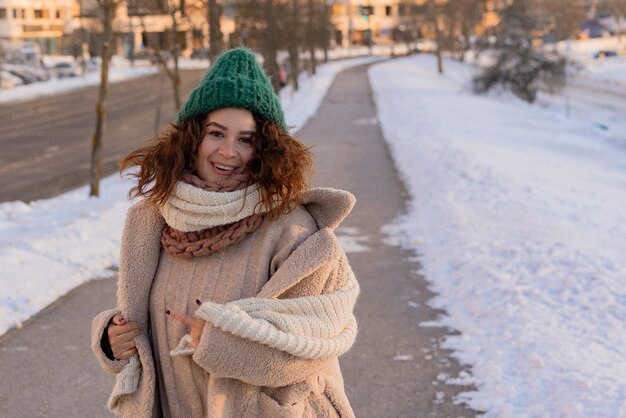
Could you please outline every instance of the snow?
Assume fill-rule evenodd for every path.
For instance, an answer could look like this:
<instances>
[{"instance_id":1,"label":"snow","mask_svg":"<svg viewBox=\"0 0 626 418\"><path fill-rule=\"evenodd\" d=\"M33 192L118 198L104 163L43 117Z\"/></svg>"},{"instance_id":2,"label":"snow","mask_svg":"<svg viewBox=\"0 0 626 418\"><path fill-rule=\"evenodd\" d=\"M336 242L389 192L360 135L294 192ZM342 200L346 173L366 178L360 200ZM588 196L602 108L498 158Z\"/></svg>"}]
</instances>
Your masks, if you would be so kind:
<instances>
[{"instance_id":1,"label":"snow","mask_svg":"<svg viewBox=\"0 0 626 418\"><path fill-rule=\"evenodd\" d=\"M0 90L0 103L15 103L23 101L31 100L36 98L59 94L86 87L99 85L100 81L100 73L98 69L97 71L88 72L83 76L59 79L53 78L49 80L26 85L17 86L11 89L4 89ZM115 56L112 61L109 74L109 79L110 83L115 83L121 81L152 74L156 74L159 70L158 66L148 64L148 61L142 60L136 60L134 67L128 60ZM197 69L208 68L208 62L205 60L194 60L185 58L181 58L179 65L180 69ZM68 62L68 57L60 57L46 56L44 62L50 66L57 62Z\"/></svg>"},{"instance_id":2,"label":"snow","mask_svg":"<svg viewBox=\"0 0 626 418\"><path fill-rule=\"evenodd\" d=\"M50 96L86 87L99 85L100 81L100 71L94 71L81 76L60 79L52 78L46 81L42 81L27 85L23 85L17 86L11 89L4 89L0 90L0 103L15 103L34 99L40 97ZM114 60L109 72L109 79L111 83L157 73L157 67L153 66L140 66L132 67L123 60Z\"/></svg>"},{"instance_id":3,"label":"snow","mask_svg":"<svg viewBox=\"0 0 626 418\"><path fill-rule=\"evenodd\" d=\"M100 199L88 198L88 187L82 187L52 199L36 201L27 204L19 201L0 204L0 263L3 273L0 277L0 336L12 327L20 327L22 322L35 314L77 286L93 278L112 277L110 268L117 266L121 234L125 213L131 203L126 196L133 184L122 179L117 174L102 180ZM318 75L309 79L303 78L301 90L292 95L287 91L283 92L287 122L291 125L302 126L315 112L337 72L342 69L381 59L371 57L350 59L318 66ZM351 230L346 232L345 244L350 252L368 251L357 232ZM57 93L75 88L74 79L58 80ZM118 73L120 77L137 73L130 70Z\"/></svg>"},{"instance_id":4,"label":"snow","mask_svg":"<svg viewBox=\"0 0 626 418\"><path fill-rule=\"evenodd\" d=\"M616 37L601 38L584 41L562 42L558 44L557 48L560 53L567 55L569 59L582 66L581 70L577 73L577 77L587 82L601 82L608 83L607 87L612 88L615 86L626 88L626 55L622 55L600 59L592 58L595 53L602 50L607 50L621 52L620 44Z\"/></svg>"},{"instance_id":5,"label":"snow","mask_svg":"<svg viewBox=\"0 0 626 418\"><path fill-rule=\"evenodd\" d=\"M425 276L437 294L430 304L446 310L446 316L419 326L446 326L461 332L447 339L446 344L470 370L453 377L442 373L436 379L449 384L476 385L477 391L463 393L458 399L491 417L626 417L626 290L622 280L626 277L626 170L625 145L626 119L619 95L606 104L604 96L596 90L569 99L567 112L565 97L542 95L533 107L507 94L475 96L468 90L472 67L447 61L445 76L437 76L433 57L422 55L375 65L369 73L384 135L412 198L408 214L385 229L393 240L418 249ZM115 175L103 180L100 199L88 199L86 186L46 201L0 203L0 335L17 326L75 287L93 278L112 277L111 267L116 267L125 211L131 203L125 197L131 185ZM302 79L302 87L295 95L285 88L281 94L290 126L301 127L316 110L338 71L379 58L358 58L320 66L315 76ZM623 79L622 60L610 58L602 62L587 60L583 72L594 82L619 90ZM337 231L347 251L368 251L366 237L361 237L358 229L346 228ZM66 78L51 90L53 95L75 87L76 80ZM119 64L120 79L151 68L127 68ZM21 91L34 97L47 93L41 83ZM395 361L409 361L408 355L398 352ZM407 301L408 307L419 307L415 301Z\"/></svg>"},{"instance_id":6,"label":"snow","mask_svg":"<svg viewBox=\"0 0 626 418\"><path fill-rule=\"evenodd\" d=\"M369 71L382 128L396 164L412 196L409 212L384 230L419 252L424 275L437 295L430 304L446 310L447 316L421 326L446 326L462 334L448 337L445 344L463 364L471 366L471 372L445 380L449 383L475 383L477 391L463 393L457 398L490 417L626 417L626 288L623 283L626 273L626 149L617 147L609 136L626 132L626 118L605 118L606 113L623 113L623 108L587 107L578 112L578 101L570 103L577 118L567 118L562 98L542 96L535 107L504 93L475 97L469 89L472 67L447 60L445 75L438 77L433 56L418 56L372 66ZM608 120L608 130L598 129L595 120Z\"/></svg>"}]
</instances>

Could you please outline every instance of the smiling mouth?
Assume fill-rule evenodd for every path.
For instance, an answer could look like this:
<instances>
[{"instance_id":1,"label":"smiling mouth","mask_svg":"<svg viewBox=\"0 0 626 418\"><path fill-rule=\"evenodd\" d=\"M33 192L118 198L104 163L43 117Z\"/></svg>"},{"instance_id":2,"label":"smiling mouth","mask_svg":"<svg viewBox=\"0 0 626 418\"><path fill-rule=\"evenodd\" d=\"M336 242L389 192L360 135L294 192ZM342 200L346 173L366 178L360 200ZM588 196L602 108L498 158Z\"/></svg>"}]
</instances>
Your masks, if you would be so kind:
<instances>
[{"instance_id":1,"label":"smiling mouth","mask_svg":"<svg viewBox=\"0 0 626 418\"><path fill-rule=\"evenodd\" d=\"M228 166L228 165L219 164L211 162L211 164L219 173L228 174L234 172L237 167Z\"/></svg>"}]
</instances>

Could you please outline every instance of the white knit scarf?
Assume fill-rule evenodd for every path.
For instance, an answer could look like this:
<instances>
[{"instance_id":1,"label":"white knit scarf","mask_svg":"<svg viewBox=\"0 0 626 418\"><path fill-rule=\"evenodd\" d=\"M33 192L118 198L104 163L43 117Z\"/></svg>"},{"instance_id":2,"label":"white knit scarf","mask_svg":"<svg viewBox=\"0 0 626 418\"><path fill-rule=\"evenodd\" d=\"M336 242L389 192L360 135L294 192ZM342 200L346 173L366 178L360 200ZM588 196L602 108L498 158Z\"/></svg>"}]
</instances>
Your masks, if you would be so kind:
<instances>
[{"instance_id":1,"label":"white knit scarf","mask_svg":"<svg viewBox=\"0 0 626 418\"><path fill-rule=\"evenodd\" d=\"M218 192L208 191L187 183L179 181L165 204L160 207L161 214L169 226L179 231L186 232L203 230L220 225L227 225L245 218L259 212L257 206L260 201L260 194L256 183L246 188L230 192Z\"/></svg>"},{"instance_id":2,"label":"white knit scarf","mask_svg":"<svg viewBox=\"0 0 626 418\"><path fill-rule=\"evenodd\" d=\"M348 266L348 277L343 287L333 293L287 299L267 299L255 297L237 300L224 304L204 302L196 312L196 316L204 319L222 330L243 338L261 343L304 359L314 359L337 356L347 352L354 342L357 334L357 325L353 310L359 291L359 286L351 269ZM170 356L185 355L192 355L195 351L191 343L191 335L187 334L181 340L177 348L171 351Z\"/></svg>"}]
</instances>

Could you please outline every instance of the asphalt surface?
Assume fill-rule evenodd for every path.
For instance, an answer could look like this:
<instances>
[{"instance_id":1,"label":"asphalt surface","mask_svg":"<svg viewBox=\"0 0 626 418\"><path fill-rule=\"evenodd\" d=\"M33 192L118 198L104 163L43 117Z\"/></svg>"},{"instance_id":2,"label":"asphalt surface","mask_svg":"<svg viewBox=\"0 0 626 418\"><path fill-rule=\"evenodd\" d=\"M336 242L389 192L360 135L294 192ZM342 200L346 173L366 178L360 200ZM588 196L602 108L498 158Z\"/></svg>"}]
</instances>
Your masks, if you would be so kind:
<instances>
[{"instance_id":1,"label":"asphalt surface","mask_svg":"<svg viewBox=\"0 0 626 418\"><path fill-rule=\"evenodd\" d=\"M95 127L96 116L95 112L98 90L92 86L65 94L52 96L17 104L0 105L0 183L0 202L16 200L27 201L52 197L81 185L88 184L91 155L91 142ZM103 140L103 168L105 176L117 170L118 160L155 134L156 109L160 103L160 128L164 128L174 117L174 101L170 82L164 74L111 83L107 103L107 119L105 136ZM181 91L186 96L200 80L204 70L183 71Z\"/></svg>"},{"instance_id":2,"label":"asphalt surface","mask_svg":"<svg viewBox=\"0 0 626 418\"><path fill-rule=\"evenodd\" d=\"M347 254L363 289L356 307L360 333L353 349L341 358L347 393L358 417L475 417L476 413L453 403L453 395L472 388L446 385L436 378L443 372L455 377L461 369L448 352L440 347L442 340L453 331L434 327L421 327L419 323L432 320L443 314L428 307L427 302L433 295L428 289L413 252L385 244L381 228L403 212L406 204L406 194L395 170L379 128L365 70L365 66L344 71L336 78L318 112L296 135L313 149L316 163L314 185L347 189L357 196L357 205L337 234L352 236L369 250ZM115 303L115 281L109 278L90 282L78 288L26 323L22 329L12 330L0 339L0 417L110 417L104 406L113 383L112 377L101 372L89 348L90 321L94 315Z\"/></svg>"}]
</instances>

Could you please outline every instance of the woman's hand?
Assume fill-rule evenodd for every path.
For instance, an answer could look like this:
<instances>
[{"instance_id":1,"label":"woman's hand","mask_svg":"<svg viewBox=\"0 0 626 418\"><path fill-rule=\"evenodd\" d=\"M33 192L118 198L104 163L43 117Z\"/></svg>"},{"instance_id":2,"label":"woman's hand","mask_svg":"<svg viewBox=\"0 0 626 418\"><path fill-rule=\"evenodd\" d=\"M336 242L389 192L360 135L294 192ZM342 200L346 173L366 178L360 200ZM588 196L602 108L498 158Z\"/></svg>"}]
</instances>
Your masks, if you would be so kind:
<instances>
[{"instance_id":1,"label":"woman's hand","mask_svg":"<svg viewBox=\"0 0 626 418\"><path fill-rule=\"evenodd\" d=\"M195 349L198 345L203 332L206 321L201 318L195 317L191 317L179 312L172 310L166 310L165 313L182 323L186 325L190 328L190 334L192 338L192 344ZM199 307L202 303L196 298L196 303Z\"/></svg>"},{"instance_id":2,"label":"woman's hand","mask_svg":"<svg viewBox=\"0 0 626 418\"><path fill-rule=\"evenodd\" d=\"M139 330L137 322L127 322L120 313L112 318L107 328L108 341L115 359L120 360L128 359L137 352L134 338L139 335Z\"/></svg>"}]
</instances>

